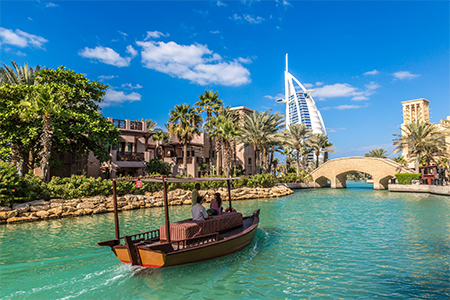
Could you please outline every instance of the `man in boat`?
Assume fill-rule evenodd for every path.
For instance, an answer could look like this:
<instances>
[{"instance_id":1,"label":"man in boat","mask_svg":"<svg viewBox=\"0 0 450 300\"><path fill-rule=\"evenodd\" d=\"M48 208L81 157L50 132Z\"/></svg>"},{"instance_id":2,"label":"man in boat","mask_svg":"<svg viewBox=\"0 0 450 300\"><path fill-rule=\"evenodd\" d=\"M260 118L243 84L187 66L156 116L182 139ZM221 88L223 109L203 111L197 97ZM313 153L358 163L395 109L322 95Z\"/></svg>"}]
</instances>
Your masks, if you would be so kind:
<instances>
[{"instance_id":1,"label":"man in boat","mask_svg":"<svg viewBox=\"0 0 450 300\"><path fill-rule=\"evenodd\" d=\"M191 208L195 206L197 203L197 199L199 196L200 184L198 183L196 183L194 189L192 190L191 199Z\"/></svg>"},{"instance_id":2,"label":"man in boat","mask_svg":"<svg viewBox=\"0 0 450 300\"><path fill-rule=\"evenodd\" d=\"M196 205L195 205L191 208L192 216L193 221L203 221L208 218L208 214L205 208L202 204L203 203L205 199L204 198L199 196L200 197L197 197Z\"/></svg>"}]
</instances>

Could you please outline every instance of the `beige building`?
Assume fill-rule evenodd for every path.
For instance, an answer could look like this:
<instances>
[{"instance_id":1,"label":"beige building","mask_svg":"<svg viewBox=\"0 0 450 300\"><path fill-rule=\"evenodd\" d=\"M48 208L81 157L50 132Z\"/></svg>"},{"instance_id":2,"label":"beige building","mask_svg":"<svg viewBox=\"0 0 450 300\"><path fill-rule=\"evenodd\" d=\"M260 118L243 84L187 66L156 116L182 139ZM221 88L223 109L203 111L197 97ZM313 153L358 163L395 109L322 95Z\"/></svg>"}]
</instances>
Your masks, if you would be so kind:
<instances>
[{"instance_id":1,"label":"beige building","mask_svg":"<svg viewBox=\"0 0 450 300\"><path fill-rule=\"evenodd\" d=\"M61 165L57 168L50 168L50 176L69 177L73 174L78 175L85 174L91 177L113 178L119 176L137 176L145 174L145 163L156 157L160 158L164 161L172 164L172 175L183 175L183 146L178 140L176 135L171 135L168 141L159 148L157 154L157 143L151 138L153 134L146 131L147 125L145 121L136 121L107 118L111 123L121 131L119 144L112 147L108 146L111 158L108 162L102 163L91 153L87 156L80 156L76 157L68 153L62 154L57 158ZM196 135L192 141L188 144L187 151L187 173L195 178L205 174L207 171L200 171L199 168L203 163L208 163L211 161L209 140L207 134L203 133L200 135ZM255 155L253 147L244 147L238 144L234 162L238 165L241 165L245 170L245 175L252 175L255 171ZM241 116L253 113L251 109L242 106L231 109L238 111ZM39 176L41 173L40 167L34 170L35 175ZM218 155L223 156L222 152Z\"/></svg>"},{"instance_id":2,"label":"beige building","mask_svg":"<svg viewBox=\"0 0 450 300\"><path fill-rule=\"evenodd\" d=\"M412 122L422 121L423 122L430 122L430 116L429 107L430 101L421 97L420 99L411 100L402 102L403 112L403 122L400 127L403 128L408 124ZM408 150L407 148L403 150L402 154L404 157L408 157ZM445 138L447 144L450 145L450 135L448 133ZM445 127L442 125L443 121L442 119L441 122L437 125L441 130L445 130ZM414 162L408 164L409 168L414 168ZM450 116L447 116L447 119L450 120ZM402 130L402 135L406 134ZM448 149L450 153L450 146Z\"/></svg>"}]
</instances>

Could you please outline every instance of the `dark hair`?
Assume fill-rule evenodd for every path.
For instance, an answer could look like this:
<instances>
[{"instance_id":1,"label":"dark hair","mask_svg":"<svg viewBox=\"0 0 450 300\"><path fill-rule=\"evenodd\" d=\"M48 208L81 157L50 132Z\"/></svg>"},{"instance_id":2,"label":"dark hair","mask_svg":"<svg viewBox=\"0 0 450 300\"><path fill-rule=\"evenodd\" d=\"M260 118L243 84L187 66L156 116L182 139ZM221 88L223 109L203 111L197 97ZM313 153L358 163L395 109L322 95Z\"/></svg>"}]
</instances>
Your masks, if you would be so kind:
<instances>
[{"instance_id":1,"label":"dark hair","mask_svg":"<svg viewBox=\"0 0 450 300\"><path fill-rule=\"evenodd\" d=\"M213 195L215 195L218 202L217 205L218 203L218 207L220 207L222 203L222 201L220 193L216 193Z\"/></svg>"},{"instance_id":2,"label":"dark hair","mask_svg":"<svg viewBox=\"0 0 450 300\"><path fill-rule=\"evenodd\" d=\"M198 185L199 189L201 187L200 183L196 183L194 186L195 189Z\"/></svg>"},{"instance_id":3,"label":"dark hair","mask_svg":"<svg viewBox=\"0 0 450 300\"><path fill-rule=\"evenodd\" d=\"M197 203L201 203L201 202L203 199L203 197L199 196L197 198Z\"/></svg>"}]
</instances>

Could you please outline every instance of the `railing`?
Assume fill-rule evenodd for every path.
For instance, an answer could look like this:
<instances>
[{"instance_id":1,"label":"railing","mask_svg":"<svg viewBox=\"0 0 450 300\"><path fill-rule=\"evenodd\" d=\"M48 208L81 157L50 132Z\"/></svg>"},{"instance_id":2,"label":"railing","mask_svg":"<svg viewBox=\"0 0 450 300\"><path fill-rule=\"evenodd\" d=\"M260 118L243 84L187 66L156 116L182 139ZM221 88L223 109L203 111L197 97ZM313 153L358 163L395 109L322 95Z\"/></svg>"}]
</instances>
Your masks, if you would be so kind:
<instances>
[{"instance_id":1,"label":"railing","mask_svg":"<svg viewBox=\"0 0 450 300\"><path fill-rule=\"evenodd\" d=\"M135 130L142 130L143 126L142 127L142 122L140 121L131 121L130 124L130 129Z\"/></svg>"},{"instance_id":2,"label":"railing","mask_svg":"<svg viewBox=\"0 0 450 300\"><path fill-rule=\"evenodd\" d=\"M126 152L128 153L117 152L116 160L119 161L144 161L144 153L140 152Z\"/></svg>"},{"instance_id":3,"label":"railing","mask_svg":"<svg viewBox=\"0 0 450 300\"><path fill-rule=\"evenodd\" d=\"M159 229L155 230L154 230L146 232L128 236L133 243L137 243L143 241L159 238Z\"/></svg>"},{"instance_id":4,"label":"railing","mask_svg":"<svg viewBox=\"0 0 450 300\"><path fill-rule=\"evenodd\" d=\"M183 240L177 241L173 241L172 244L175 251L179 250L183 250L183 249L195 247L206 244L214 242L219 240L219 233L217 232L215 233L214 233L198 237L191 238Z\"/></svg>"},{"instance_id":5,"label":"railing","mask_svg":"<svg viewBox=\"0 0 450 300\"><path fill-rule=\"evenodd\" d=\"M126 124L125 120L113 119L113 126L115 126L115 127L124 129L126 128Z\"/></svg>"}]
</instances>

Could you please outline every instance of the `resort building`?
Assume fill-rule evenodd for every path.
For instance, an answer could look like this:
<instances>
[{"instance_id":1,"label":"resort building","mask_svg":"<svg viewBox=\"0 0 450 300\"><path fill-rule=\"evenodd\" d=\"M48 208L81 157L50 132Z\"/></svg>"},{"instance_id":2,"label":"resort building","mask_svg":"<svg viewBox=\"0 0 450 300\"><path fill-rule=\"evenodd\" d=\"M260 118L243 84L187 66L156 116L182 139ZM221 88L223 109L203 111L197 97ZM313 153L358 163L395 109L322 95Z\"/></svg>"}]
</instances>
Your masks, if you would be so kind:
<instances>
[{"instance_id":1,"label":"resort building","mask_svg":"<svg viewBox=\"0 0 450 300\"><path fill-rule=\"evenodd\" d=\"M430 101L421 97L420 99L411 100L402 102L403 114L403 122L401 125L402 129L408 124L412 122L430 122L430 116L429 107ZM402 152L402 157L408 158L408 148L405 147ZM447 144L450 145L450 135L447 135L445 139ZM441 123L436 125L442 130L444 130L444 126L442 124L442 119ZM409 162L408 167L414 168L414 162ZM450 120L450 116L447 116L447 120ZM402 130L402 135L406 134ZM448 150L450 153L450 146Z\"/></svg>"},{"instance_id":2,"label":"resort building","mask_svg":"<svg viewBox=\"0 0 450 300\"><path fill-rule=\"evenodd\" d=\"M59 166L50 168L50 176L69 177L73 175L85 174L90 177L113 178L119 176L137 176L145 174L145 163L156 157L164 161L172 164L171 174L175 175L183 175L183 146L178 140L176 135L168 135L169 139L162 144L152 139L153 133L147 132L147 125L145 121L136 121L107 118L111 123L121 131L119 145L107 146L112 160L102 163L91 153L86 156L76 156L69 153L62 153L55 159L59 161ZM195 178L207 173L204 163L212 161L221 162L223 157L223 151L217 154L209 148L215 149L214 140L212 145L209 144L208 134L202 133L199 135L195 135L193 140L187 145L187 173ZM241 144L235 147L232 164L241 166L245 171L245 175L253 175L256 169L255 164L255 152L252 146L245 147ZM252 114L254 110L241 106L231 109L238 112L243 118L243 114ZM36 176L41 176L41 169L37 168L33 171Z\"/></svg>"}]
</instances>

